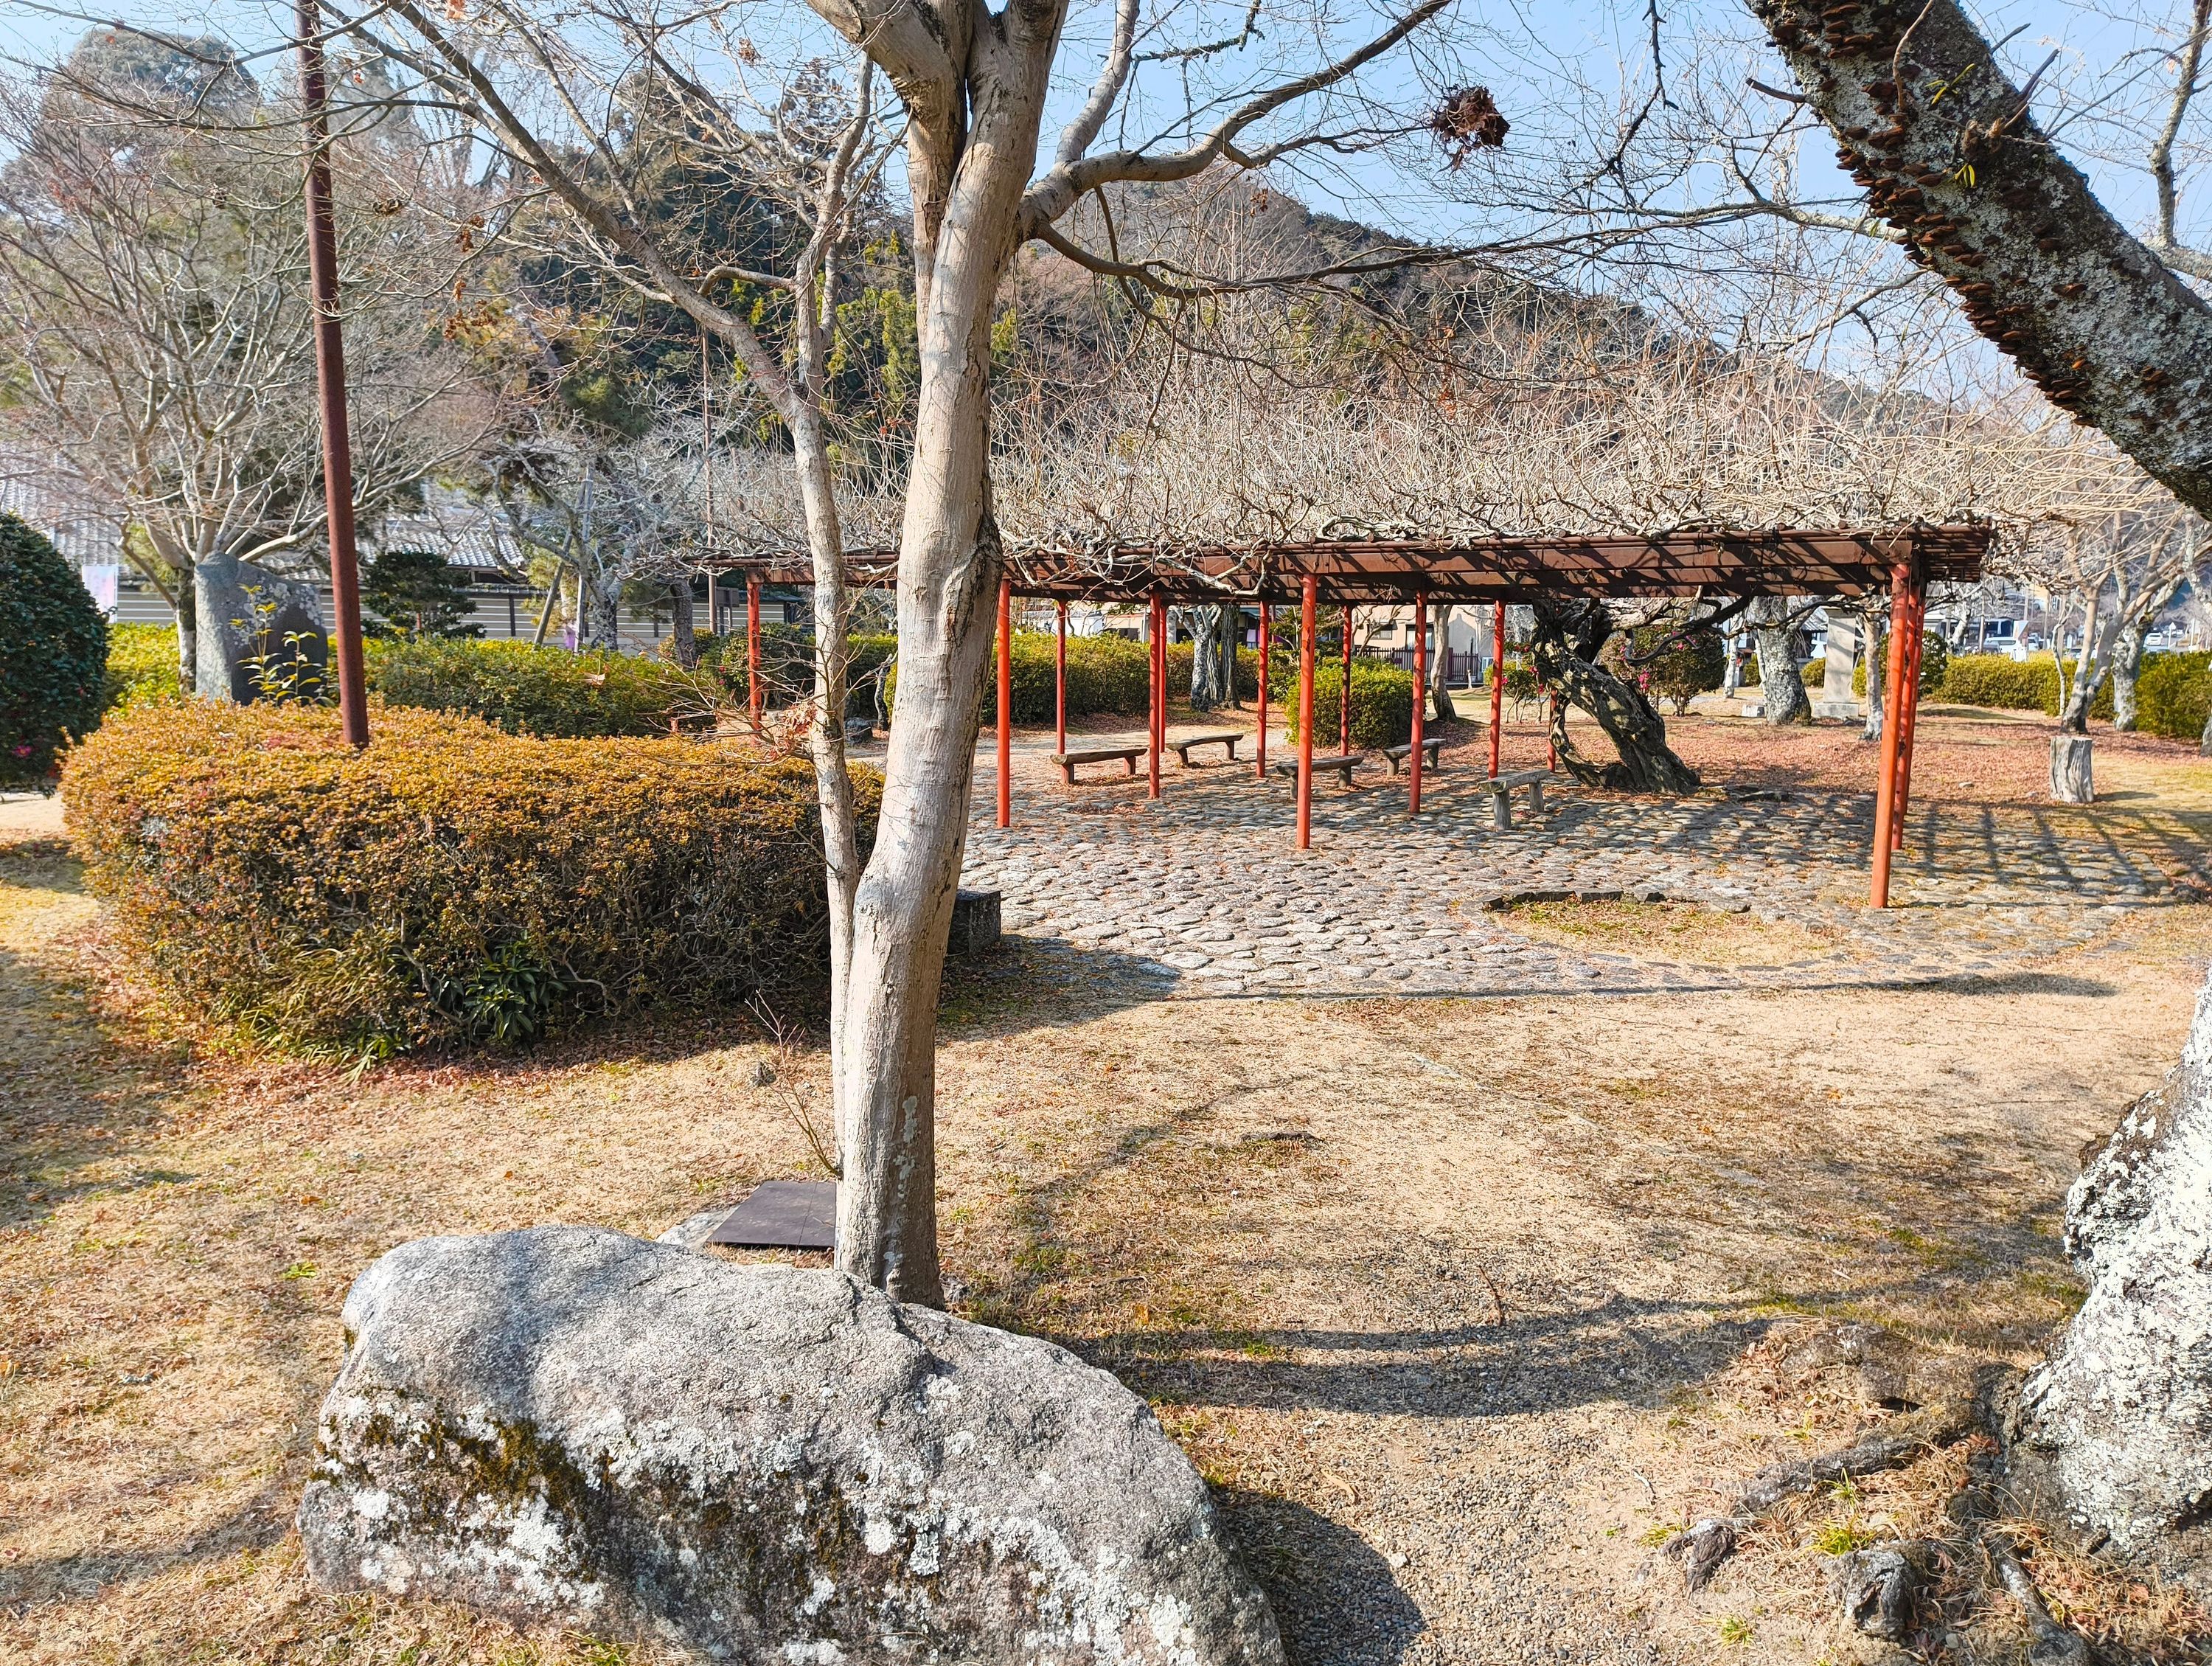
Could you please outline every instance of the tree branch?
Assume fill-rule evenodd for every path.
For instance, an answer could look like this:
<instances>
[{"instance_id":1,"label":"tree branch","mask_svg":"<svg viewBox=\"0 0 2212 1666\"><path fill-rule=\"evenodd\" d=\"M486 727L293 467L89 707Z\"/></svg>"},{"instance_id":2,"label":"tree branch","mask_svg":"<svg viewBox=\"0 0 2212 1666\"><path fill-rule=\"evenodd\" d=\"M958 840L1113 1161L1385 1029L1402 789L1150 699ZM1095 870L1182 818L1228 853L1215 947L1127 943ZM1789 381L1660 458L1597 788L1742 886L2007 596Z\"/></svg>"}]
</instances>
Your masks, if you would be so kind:
<instances>
[{"instance_id":1,"label":"tree branch","mask_svg":"<svg viewBox=\"0 0 2212 1666\"><path fill-rule=\"evenodd\" d=\"M1869 207L1906 238L1906 253L1952 286L1969 319L2055 402L2090 423L2193 508L2212 510L2212 308L2117 221L2031 118L2026 94L1998 70L1990 46L1954 0L1873 0L1824 8L1813 0L1749 0L1816 109L1838 138L1842 161L1868 194Z\"/></svg>"},{"instance_id":2,"label":"tree branch","mask_svg":"<svg viewBox=\"0 0 2212 1666\"><path fill-rule=\"evenodd\" d=\"M1218 161L1227 160L1249 168L1287 149L1279 145L1255 157L1239 151L1237 142L1247 130L1285 106L1338 84L1393 48L1450 4L1453 0L1423 0L1385 32L1342 58L1318 70L1257 94L1234 111L1200 142L1181 151L1157 154L1124 149L1060 161L1027 189L1022 207L1024 236L1035 236L1038 227L1056 220L1085 194L1105 185L1125 182L1168 183L1194 177Z\"/></svg>"}]
</instances>

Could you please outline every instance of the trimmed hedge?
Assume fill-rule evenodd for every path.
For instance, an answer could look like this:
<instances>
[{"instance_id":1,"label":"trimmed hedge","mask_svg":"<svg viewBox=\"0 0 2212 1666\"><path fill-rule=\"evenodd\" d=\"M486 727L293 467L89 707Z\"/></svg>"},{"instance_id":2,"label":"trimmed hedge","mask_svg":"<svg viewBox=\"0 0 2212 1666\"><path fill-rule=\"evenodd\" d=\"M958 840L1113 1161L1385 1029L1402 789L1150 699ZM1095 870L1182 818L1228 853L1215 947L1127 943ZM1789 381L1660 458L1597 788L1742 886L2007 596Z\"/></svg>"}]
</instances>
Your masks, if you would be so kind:
<instances>
[{"instance_id":1,"label":"trimmed hedge","mask_svg":"<svg viewBox=\"0 0 2212 1666\"><path fill-rule=\"evenodd\" d=\"M391 705L482 718L511 734L574 739L665 734L680 693L665 668L649 660L605 651L578 653L520 641L426 639L370 642L367 646L368 687Z\"/></svg>"},{"instance_id":2,"label":"trimmed hedge","mask_svg":"<svg viewBox=\"0 0 2212 1666\"><path fill-rule=\"evenodd\" d=\"M108 633L106 621L74 567L62 558L48 538L13 514L0 510L0 787L44 787L52 781L60 748L94 728L105 708Z\"/></svg>"},{"instance_id":3,"label":"trimmed hedge","mask_svg":"<svg viewBox=\"0 0 2212 1666\"><path fill-rule=\"evenodd\" d=\"M2059 678L2057 666L2046 653L2018 662L2003 654L1961 654L1950 657L1942 684L1931 690L1923 683L1923 697L1934 697L1947 702L2008 710L2036 711L2055 717L2059 710ZM2106 677L2092 702L2091 715L2110 721L2113 709L2110 676Z\"/></svg>"},{"instance_id":4,"label":"trimmed hedge","mask_svg":"<svg viewBox=\"0 0 2212 1666\"><path fill-rule=\"evenodd\" d=\"M107 712L129 711L148 703L176 702L187 697L179 677L178 632L174 627L139 623L111 625L104 701Z\"/></svg>"},{"instance_id":5,"label":"trimmed hedge","mask_svg":"<svg viewBox=\"0 0 2212 1666\"><path fill-rule=\"evenodd\" d=\"M1727 657L1726 641L1720 629L1711 626L1692 630L1644 664L1631 666L1627 653L1646 654L1680 629L1677 625L1660 623L1609 636L1600 654L1601 664L1616 676L1633 680L1650 698L1668 702L1677 715L1687 710L1689 702L1698 695L1719 689L1724 681Z\"/></svg>"},{"instance_id":6,"label":"trimmed hedge","mask_svg":"<svg viewBox=\"0 0 2212 1666\"><path fill-rule=\"evenodd\" d=\"M2193 743L2201 740L2212 712L2212 653L2161 654L2148 658L2137 680L2138 729L2142 732Z\"/></svg>"},{"instance_id":7,"label":"trimmed hedge","mask_svg":"<svg viewBox=\"0 0 2212 1666\"><path fill-rule=\"evenodd\" d=\"M761 997L781 1007L812 1008L827 987L825 884L811 767L801 759L763 764L719 747L636 740L542 740L512 737L477 720L386 707L374 712L372 745L356 754L330 710L191 703L119 714L70 755L64 781L70 824L92 891L111 906L126 949L179 1006L243 1026L262 1041L326 1055L374 1057L424 1046L518 1042L584 1020L653 1007L718 1008ZM881 781L856 770L864 843L872 840Z\"/></svg>"},{"instance_id":8,"label":"trimmed hedge","mask_svg":"<svg viewBox=\"0 0 2212 1666\"><path fill-rule=\"evenodd\" d=\"M1352 742L1355 747L1376 747L1408 742L1411 733L1413 687L1411 672L1386 662L1356 657L1352 663ZM1333 745L1340 732L1340 700L1343 679L1340 663L1317 666L1315 681L1314 716L1316 745ZM1283 680L1281 697L1291 740L1297 738L1297 693L1295 665ZM1271 669L1271 696L1277 693L1274 672Z\"/></svg>"}]
</instances>

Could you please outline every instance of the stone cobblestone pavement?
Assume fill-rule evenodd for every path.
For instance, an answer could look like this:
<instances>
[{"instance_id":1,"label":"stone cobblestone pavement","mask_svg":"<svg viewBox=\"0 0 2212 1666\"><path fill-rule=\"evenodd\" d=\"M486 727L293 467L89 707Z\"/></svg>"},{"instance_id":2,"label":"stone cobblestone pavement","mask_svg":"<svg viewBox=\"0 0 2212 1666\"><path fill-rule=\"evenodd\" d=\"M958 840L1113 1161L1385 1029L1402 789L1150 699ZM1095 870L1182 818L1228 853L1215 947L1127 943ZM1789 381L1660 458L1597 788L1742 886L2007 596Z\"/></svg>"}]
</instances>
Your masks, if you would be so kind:
<instances>
[{"instance_id":1,"label":"stone cobblestone pavement","mask_svg":"<svg viewBox=\"0 0 2212 1666\"><path fill-rule=\"evenodd\" d=\"M1403 776L1347 790L1316 786L1311 851L1294 851L1291 784L1255 781L1247 767L1169 771L1161 801L1145 800L1141 781L1064 786L1018 776L1014 827L994 827L990 769L981 767L963 884L1001 890L1006 927L1045 946L1121 957L1122 968L1178 996L1262 992L1492 994L1920 982L2002 971L2095 939L2135 909L2203 896L2212 818L2117 810L1929 803L1914 806L1886 913L1865 908L1873 795L1815 791L1703 794L1673 801L1562 789L1547 796L1547 813L1498 831L1471 773L1447 769L1425 785L1423 816L1408 819ZM1833 946L1809 958L1778 965L1705 967L1562 947L1516 931L1498 902L1571 897L1680 901L1802 926Z\"/></svg>"}]
</instances>

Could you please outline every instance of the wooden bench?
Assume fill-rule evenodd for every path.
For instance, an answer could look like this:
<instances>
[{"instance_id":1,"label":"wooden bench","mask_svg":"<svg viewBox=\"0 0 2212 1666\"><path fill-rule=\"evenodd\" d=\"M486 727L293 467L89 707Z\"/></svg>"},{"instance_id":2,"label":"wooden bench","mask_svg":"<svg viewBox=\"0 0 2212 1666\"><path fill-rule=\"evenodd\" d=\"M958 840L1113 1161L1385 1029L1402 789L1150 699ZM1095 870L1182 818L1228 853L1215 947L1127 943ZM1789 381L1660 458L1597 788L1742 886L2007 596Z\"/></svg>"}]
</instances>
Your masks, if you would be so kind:
<instances>
[{"instance_id":1,"label":"wooden bench","mask_svg":"<svg viewBox=\"0 0 2212 1666\"><path fill-rule=\"evenodd\" d=\"M1382 754L1389 762L1391 774L1395 775L1398 771L1399 764L1410 757L1413 748L1411 741L1382 748ZM1422 745L1428 767L1432 769L1440 767L1440 749L1443 743L1441 737L1424 738Z\"/></svg>"},{"instance_id":2,"label":"wooden bench","mask_svg":"<svg viewBox=\"0 0 2212 1666\"><path fill-rule=\"evenodd\" d=\"M1338 774L1342 783L1348 787L1351 783L1352 770L1365 759L1365 753L1316 756L1311 761L1316 774L1332 771ZM1273 764L1273 773L1295 779L1298 771L1298 760L1294 757Z\"/></svg>"},{"instance_id":3,"label":"wooden bench","mask_svg":"<svg viewBox=\"0 0 2212 1666\"><path fill-rule=\"evenodd\" d=\"M1149 747L1146 744L1105 746L1054 754L1051 760L1061 769L1066 783L1075 785L1074 769L1080 764L1121 760L1125 763L1125 775L1133 777L1136 760L1148 754Z\"/></svg>"},{"instance_id":4,"label":"wooden bench","mask_svg":"<svg viewBox=\"0 0 2212 1666\"><path fill-rule=\"evenodd\" d=\"M1168 745L1177 753L1183 769L1192 767L1189 755L1192 748L1219 743L1225 747L1228 761L1237 761L1237 745L1244 736L1241 731L1221 731L1200 733L1168 740Z\"/></svg>"},{"instance_id":5,"label":"wooden bench","mask_svg":"<svg viewBox=\"0 0 2212 1666\"><path fill-rule=\"evenodd\" d=\"M1510 799L1514 790L1524 788L1528 791L1529 810L1532 814L1541 814L1544 809L1543 793L1546 786L1565 778L1549 770L1527 770L1504 774L1477 782L1479 790L1486 791L1492 796L1494 823L1498 830L1510 830L1513 824Z\"/></svg>"}]
</instances>

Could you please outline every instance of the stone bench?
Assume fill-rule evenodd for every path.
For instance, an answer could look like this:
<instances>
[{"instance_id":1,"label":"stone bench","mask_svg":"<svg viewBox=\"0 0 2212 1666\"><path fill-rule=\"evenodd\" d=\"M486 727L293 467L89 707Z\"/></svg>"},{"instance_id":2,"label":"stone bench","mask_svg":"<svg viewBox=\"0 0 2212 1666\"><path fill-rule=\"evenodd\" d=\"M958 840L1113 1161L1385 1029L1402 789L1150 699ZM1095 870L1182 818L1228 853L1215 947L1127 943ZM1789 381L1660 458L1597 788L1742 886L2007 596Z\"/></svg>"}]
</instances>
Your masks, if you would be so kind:
<instances>
[{"instance_id":1,"label":"stone bench","mask_svg":"<svg viewBox=\"0 0 2212 1666\"><path fill-rule=\"evenodd\" d=\"M1133 778L1136 760L1146 755L1150 747L1146 744L1104 746L1053 754L1052 761L1061 769L1066 783L1075 784L1074 770L1078 765L1120 760L1125 763L1125 774Z\"/></svg>"},{"instance_id":2,"label":"stone bench","mask_svg":"<svg viewBox=\"0 0 2212 1666\"><path fill-rule=\"evenodd\" d=\"M1491 794L1495 827L1509 830L1512 826L1511 795L1514 791L1526 788L1531 814L1541 814L1544 810L1543 793L1546 786L1565 778L1552 771L1538 769L1506 773L1479 781L1476 787Z\"/></svg>"},{"instance_id":3,"label":"stone bench","mask_svg":"<svg viewBox=\"0 0 2212 1666\"><path fill-rule=\"evenodd\" d=\"M1350 786L1352 771L1366 757L1364 753L1316 756L1310 761L1316 773L1335 772L1344 785ZM1276 763L1273 767L1275 774L1295 779L1298 771L1298 759L1295 757Z\"/></svg>"},{"instance_id":4,"label":"stone bench","mask_svg":"<svg viewBox=\"0 0 2212 1666\"><path fill-rule=\"evenodd\" d=\"M1411 756L1413 746L1411 741L1382 748L1382 754L1389 763L1390 771L1394 775L1398 772L1399 764ZM1424 738L1422 746L1427 764L1431 769L1440 767L1441 737Z\"/></svg>"},{"instance_id":5,"label":"stone bench","mask_svg":"<svg viewBox=\"0 0 2212 1666\"><path fill-rule=\"evenodd\" d=\"M1217 731L1170 739L1168 744L1178 755L1182 768L1191 768L1190 752L1193 748L1216 744L1224 745L1228 761L1237 761L1237 746L1244 735L1242 731Z\"/></svg>"}]
</instances>

